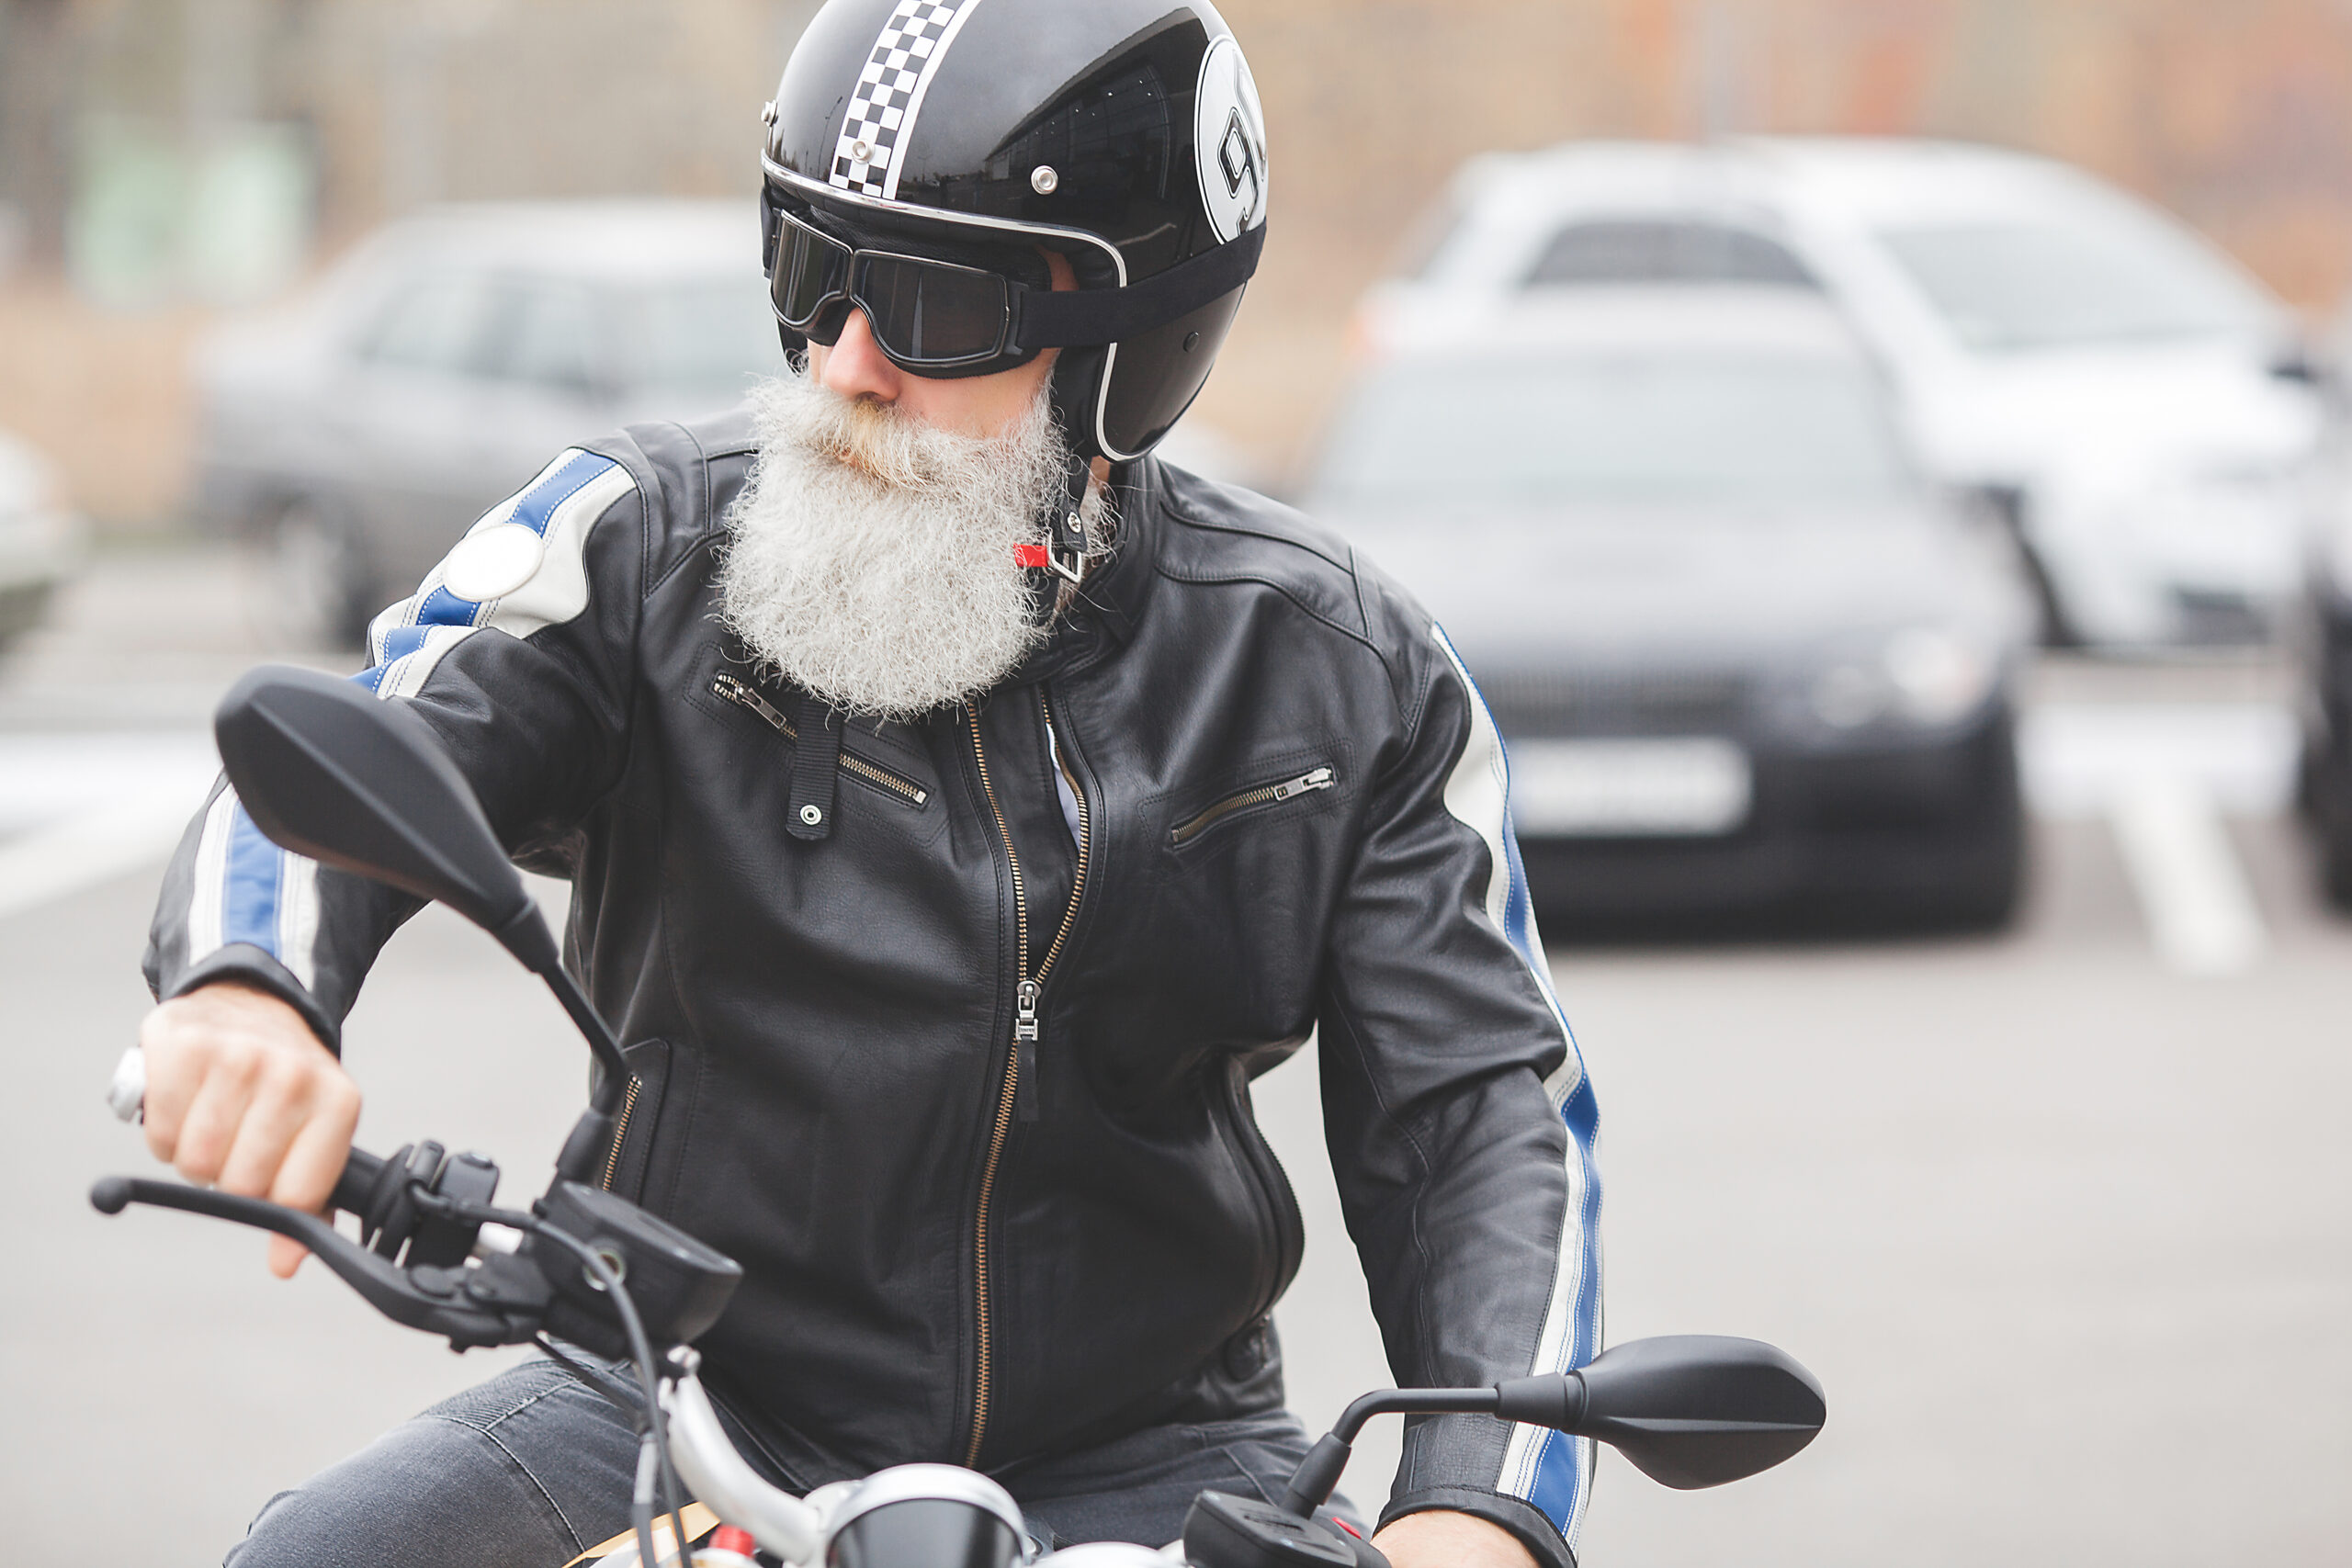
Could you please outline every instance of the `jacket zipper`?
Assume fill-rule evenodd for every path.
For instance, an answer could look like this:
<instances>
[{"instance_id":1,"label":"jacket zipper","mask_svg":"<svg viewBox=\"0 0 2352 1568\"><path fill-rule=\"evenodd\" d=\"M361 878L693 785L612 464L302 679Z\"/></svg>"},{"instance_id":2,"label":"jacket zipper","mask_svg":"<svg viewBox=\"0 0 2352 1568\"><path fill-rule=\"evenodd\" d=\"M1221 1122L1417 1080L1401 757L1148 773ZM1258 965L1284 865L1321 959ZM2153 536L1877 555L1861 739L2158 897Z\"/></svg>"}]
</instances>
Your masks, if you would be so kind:
<instances>
[{"instance_id":1,"label":"jacket zipper","mask_svg":"<svg viewBox=\"0 0 2352 1568\"><path fill-rule=\"evenodd\" d=\"M1254 788L1220 801L1172 829L1171 845L1181 848L1230 813L1261 804L1289 800L1302 794L1333 788L1337 781L1332 769L1322 765L1293 779Z\"/></svg>"},{"instance_id":2,"label":"jacket zipper","mask_svg":"<svg viewBox=\"0 0 2352 1568\"><path fill-rule=\"evenodd\" d=\"M1071 784L1079 813L1078 852L1070 897L1060 923L1034 975L1029 968L1029 929L1025 886L1008 825L993 786L979 736L979 714L976 701L966 700L978 772L1003 846L1012 885L1016 922L1015 1022L976 1203L974 1250L976 1294L976 1359L972 1426L964 1464L976 1467L985 1436L991 1392L992 1323L990 1318L988 1233L996 1175L1013 1124L1020 1085L1021 1047L1041 1040L1039 1010L1043 984L1069 938L1085 885L1091 847L1091 807L1071 772ZM1050 732L1052 722L1050 705L1040 691L1041 712Z\"/></svg>"},{"instance_id":3,"label":"jacket zipper","mask_svg":"<svg viewBox=\"0 0 2352 1568\"><path fill-rule=\"evenodd\" d=\"M623 1105L616 1121L607 1159L600 1184L605 1190L611 1191L616 1174L618 1158L632 1113L639 1100L642 1080L632 1075L628 1086Z\"/></svg>"},{"instance_id":4,"label":"jacket zipper","mask_svg":"<svg viewBox=\"0 0 2352 1568\"><path fill-rule=\"evenodd\" d=\"M797 741L797 730L791 720L746 683L732 675L721 674L712 683L713 694L754 712L786 738ZM927 790L845 750L840 755L841 767L919 807L927 802Z\"/></svg>"}]
</instances>

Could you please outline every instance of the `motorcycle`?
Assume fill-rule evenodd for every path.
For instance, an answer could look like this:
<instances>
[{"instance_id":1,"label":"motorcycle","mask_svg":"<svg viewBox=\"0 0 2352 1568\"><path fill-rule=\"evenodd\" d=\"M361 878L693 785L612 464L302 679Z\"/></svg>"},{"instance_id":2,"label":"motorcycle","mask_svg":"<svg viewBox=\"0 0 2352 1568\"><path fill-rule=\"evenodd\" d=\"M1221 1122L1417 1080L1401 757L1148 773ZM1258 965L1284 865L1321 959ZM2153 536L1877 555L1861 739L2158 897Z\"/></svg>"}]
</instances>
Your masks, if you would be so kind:
<instances>
[{"instance_id":1,"label":"motorcycle","mask_svg":"<svg viewBox=\"0 0 2352 1568\"><path fill-rule=\"evenodd\" d=\"M447 1338L453 1349L533 1343L566 1360L565 1343L634 1365L640 1446L630 1510L632 1542L604 1561L730 1568L763 1562L815 1568L1387 1568L1384 1554L1323 1509L1365 1424L1376 1415L1483 1413L1608 1442L1651 1479L1682 1490L1717 1485L1776 1466L1807 1446L1826 1419L1821 1386L1793 1358L1760 1341L1705 1336L1662 1337L1616 1345L1577 1371L1513 1379L1485 1388L1384 1390L1357 1399L1301 1461L1279 1504L1205 1491L1192 1504L1181 1540L1164 1549L1101 1541L1046 1551L1029 1538L1017 1503L994 1479L960 1466L903 1463L797 1497L765 1481L733 1446L700 1379L695 1340L717 1323L742 1273L735 1261L594 1182L631 1077L616 1038L561 964L556 941L466 783L421 716L346 682L309 671L261 668L239 682L218 709L215 731L227 775L254 824L282 848L455 908L549 986L602 1068L591 1101L565 1140L548 1189L524 1210L496 1204L499 1168L485 1156L420 1141L385 1158L354 1147L332 1202L358 1220L356 1241L317 1214L173 1181L110 1176L93 1184L91 1202L108 1215L138 1203L210 1216L293 1237L387 1318ZM119 1068L108 1097L119 1116L136 1120L144 1096L144 1061L134 1045Z\"/></svg>"}]
</instances>

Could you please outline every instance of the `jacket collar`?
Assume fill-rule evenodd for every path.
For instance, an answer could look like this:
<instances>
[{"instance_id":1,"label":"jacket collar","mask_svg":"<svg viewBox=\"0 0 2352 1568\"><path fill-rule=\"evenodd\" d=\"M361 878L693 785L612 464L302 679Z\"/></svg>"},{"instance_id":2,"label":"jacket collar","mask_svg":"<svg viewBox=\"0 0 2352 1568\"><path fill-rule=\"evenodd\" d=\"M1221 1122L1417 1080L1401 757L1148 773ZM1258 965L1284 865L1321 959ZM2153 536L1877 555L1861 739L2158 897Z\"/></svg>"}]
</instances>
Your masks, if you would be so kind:
<instances>
[{"instance_id":1,"label":"jacket collar","mask_svg":"<svg viewBox=\"0 0 2352 1568\"><path fill-rule=\"evenodd\" d=\"M1150 587L1157 581L1156 559L1164 476L1158 459L1148 457L1114 468L1110 477L1110 496L1119 522L1112 557L1089 575L1081 590L1084 611L1107 627L1122 645L1133 639Z\"/></svg>"}]
</instances>

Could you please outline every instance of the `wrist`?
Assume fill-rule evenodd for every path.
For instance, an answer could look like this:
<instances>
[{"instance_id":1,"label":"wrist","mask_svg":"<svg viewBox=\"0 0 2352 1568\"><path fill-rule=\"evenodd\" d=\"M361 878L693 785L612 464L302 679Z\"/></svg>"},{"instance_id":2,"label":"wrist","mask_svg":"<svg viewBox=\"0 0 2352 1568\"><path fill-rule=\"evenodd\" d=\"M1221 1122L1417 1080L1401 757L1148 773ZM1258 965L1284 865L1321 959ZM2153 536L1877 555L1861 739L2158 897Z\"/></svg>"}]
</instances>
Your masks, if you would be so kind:
<instances>
[{"instance_id":1,"label":"wrist","mask_svg":"<svg viewBox=\"0 0 2352 1568\"><path fill-rule=\"evenodd\" d=\"M1372 1541L1388 1559L1393 1568L1538 1568L1533 1556L1515 1534L1499 1525L1477 1516L1449 1509L1429 1509L1398 1517L1376 1532Z\"/></svg>"}]
</instances>

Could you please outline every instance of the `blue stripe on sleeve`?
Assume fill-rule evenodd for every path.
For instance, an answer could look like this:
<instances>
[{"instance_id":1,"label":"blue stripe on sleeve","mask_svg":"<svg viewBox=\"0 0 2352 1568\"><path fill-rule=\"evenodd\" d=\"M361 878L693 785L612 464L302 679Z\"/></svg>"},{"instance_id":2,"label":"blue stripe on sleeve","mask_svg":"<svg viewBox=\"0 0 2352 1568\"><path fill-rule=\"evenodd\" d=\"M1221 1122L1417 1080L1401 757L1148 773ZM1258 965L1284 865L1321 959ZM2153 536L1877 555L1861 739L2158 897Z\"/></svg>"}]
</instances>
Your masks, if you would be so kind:
<instances>
[{"instance_id":1,"label":"blue stripe on sleeve","mask_svg":"<svg viewBox=\"0 0 2352 1568\"><path fill-rule=\"evenodd\" d=\"M221 935L224 943L251 943L283 960L278 936L284 852L264 836L241 803L234 810L225 863Z\"/></svg>"},{"instance_id":2,"label":"blue stripe on sleeve","mask_svg":"<svg viewBox=\"0 0 2352 1568\"><path fill-rule=\"evenodd\" d=\"M424 647L427 639L429 626L425 625L393 628L385 634L379 664L387 666L395 660Z\"/></svg>"},{"instance_id":3,"label":"blue stripe on sleeve","mask_svg":"<svg viewBox=\"0 0 2352 1568\"><path fill-rule=\"evenodd\" d=\"M1565 1367L1583 1367L1599 1353L1600 1269L1597 1242L1601 1184L1596 1158L1598 1111L1589 1078L1579 1072L1578 1082L1560 1109L1572 1158L1582 1173L1583 1202L1575 1221L1578 1235L1562 1236L1560 1245L1579 1247L1582 1254L1578 1290L1572 1303ZM1575 1529L1584 1502L1586 1441L1554 1431L1543 1434L1536 1450L1527 1500L1551 1518L1566 1536ZM1502 756L1504 788L1503 841L1508 880L1502 923L1507 940L1536 974L1548 1000L1552 990L1544 978L1545 961L1540 949L1523 863L1510 807L1508 745L1498 728L1494 739ZM1553 1004L1572 1054L1581 1055L1555 999ZM1465 668L1461 668L1475 703L1484 709L1484 697Z\"/></svg>"},{"instance_id":4,"label":"blue stripe on sleeve","mask_svg":"<svg viewBox=\"0 0 2352 1568\"><path fill-rule=\"evenodd\" d=\"M543 537L556 510L566 501L616 464L611 459L580 451L547 478L524 492L518 499L510 520L528 526Z\"/></svg>"},{"instance_id":5,"label":"blue stripe on sleeve","mask_svg":"<svg viewBox=\"0 0 2352 1568\"><path fill-rule=\"evenodd\" d=\"M403 623L380 634L374 668L355 679L379 695L386 669L397 660L424 648L429 627L474 627L482 609L481 603L460 598L444 586L435 585L419 600L409 601L414 611L402 616ZM520 523L544 537L556 512L573 496L616 465L612 459L583 452L575 452L554 469L514 498L501 523Z\"/></svg>"},{"instance_id":6,"label":"blue stripe on sleeve","mask_svg":"<svg viewBox=\"0 0 2352 1568\"><path fill-rule=\"evenodd\" d=\"M471 626L481 608L480 603L458 598L445 587L435 587L419 607L413 626L400 628L401 632L415 633L417 626Z\"/></svg>"},{"instance_id":7,"label":"blue stripe on sleeve","mask_svg":"<svg viewBox=\"0 0 2352 1568\"><path fill-rule=\"evenodd\" d=\"M1574 1323L1569 1367L1583 1366L1598 1353L1600 1269L1589 1241L1597 1232L1600 1185L1593 1152L1597 1136L1597 1103L1589 1081L1581 1082L1561 1109L1574 1151L1585 1171L1585 1197L1581 1219L1587 1247L1587 1263L1572 1309ZM1572 1527L1582 1502L1584 1469L1580 1440L1553 1430L1540 1438L1528 1500L1557 1524L1565 1535Z\"/></svg>"}]
</instances>

